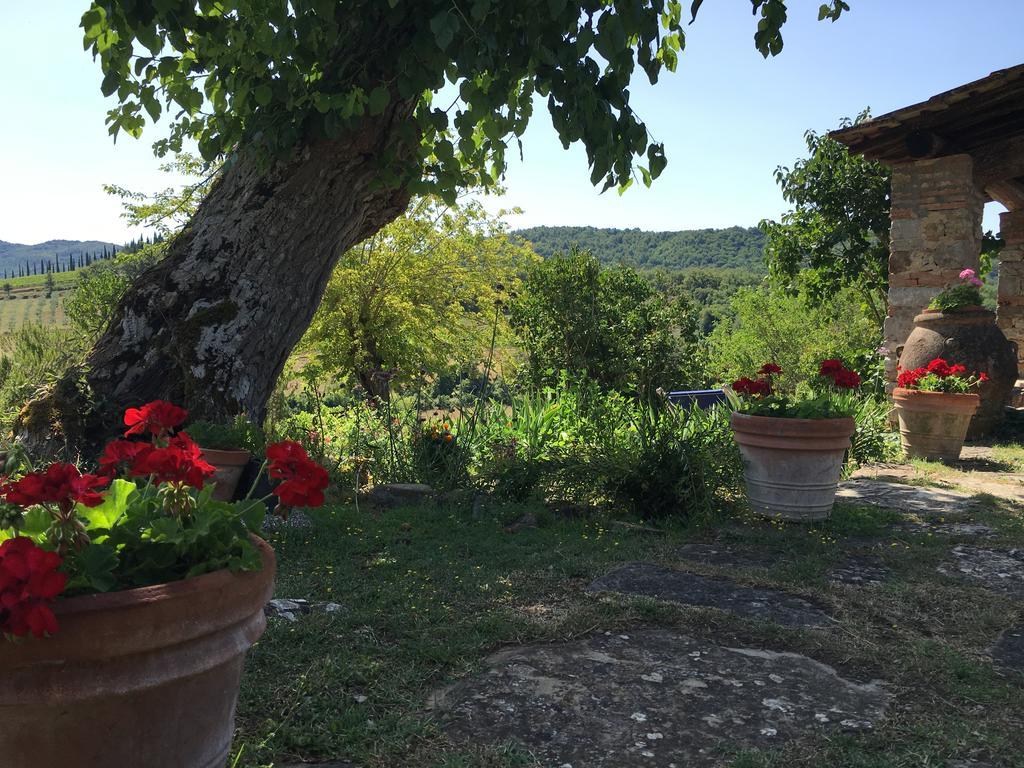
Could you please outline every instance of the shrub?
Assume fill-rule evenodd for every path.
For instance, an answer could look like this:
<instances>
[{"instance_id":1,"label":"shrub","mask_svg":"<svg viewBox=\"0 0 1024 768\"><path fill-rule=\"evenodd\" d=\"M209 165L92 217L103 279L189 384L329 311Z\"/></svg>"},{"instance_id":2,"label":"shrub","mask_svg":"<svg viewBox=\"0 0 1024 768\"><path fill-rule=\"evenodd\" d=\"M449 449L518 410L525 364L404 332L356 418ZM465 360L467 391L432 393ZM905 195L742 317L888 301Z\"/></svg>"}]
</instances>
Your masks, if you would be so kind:
<instances>
[{"instance_id":1,"label":"shrub","mask_svg":"<svg viewBox=\"0 0 1024 768\"><path fill-rule=\"evenodd\" d=\"M866 364L876 357L882 331L865 313L855 292L851 289L839 292L825 304L813 306L804 298L763 287L758 289L742 289L733 299L734 321L717 326L707 341L709 376L719 382L729 382L758 369L766 360L776 363L785 371L780 381L782 388L793 391L801 381L817 376L819 362L824 359L837 358L856 364L862 361Z\"/></svg>"},{"instance_id":2,"label":"shrub","mask_svg":"<svg viewBox=\"0 0 1024 768\"><path fill-rule=\"evenodd\" d=\"M654 288L647 279L628 267L602 268L595 256L577 250L566 256L556 256L530 268L522 293L512 302L510 321L528 355L525 378L533 388L555 384L563 370L576 380L597 382L603 390L650 396L658 387L671 388L699 384L702 377L696 369L695 344L699 320L687 301L681 298L670 302Z\"/></svg>"}]
</instances>

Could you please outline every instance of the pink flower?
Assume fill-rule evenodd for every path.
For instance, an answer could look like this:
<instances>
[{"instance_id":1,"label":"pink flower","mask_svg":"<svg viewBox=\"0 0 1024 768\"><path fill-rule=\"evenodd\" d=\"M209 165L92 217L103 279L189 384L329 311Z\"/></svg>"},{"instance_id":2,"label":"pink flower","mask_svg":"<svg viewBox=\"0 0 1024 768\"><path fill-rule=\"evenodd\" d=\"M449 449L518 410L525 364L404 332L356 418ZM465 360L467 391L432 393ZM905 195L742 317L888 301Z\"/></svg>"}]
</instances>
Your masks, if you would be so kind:
<instances>
[{"instance_id":1,"label":"pink flower","mask_svg":"<svg viewBox=\"0 0 1024 768\"><path fill-rule=\"evenodd\" d=\"M976 278L976 274L974 270L969 268L962 270L958 277L962 280L970 280Z\"/></svg>"}]
</instances>

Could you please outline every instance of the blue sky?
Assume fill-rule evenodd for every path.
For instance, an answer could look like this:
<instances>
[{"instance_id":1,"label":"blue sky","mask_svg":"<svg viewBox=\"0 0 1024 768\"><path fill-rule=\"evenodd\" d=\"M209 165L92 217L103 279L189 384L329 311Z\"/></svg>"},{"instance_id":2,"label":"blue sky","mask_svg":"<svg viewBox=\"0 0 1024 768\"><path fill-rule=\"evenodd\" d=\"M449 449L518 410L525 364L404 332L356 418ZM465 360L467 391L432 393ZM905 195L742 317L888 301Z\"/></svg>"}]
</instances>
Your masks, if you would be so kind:
<instances>
[{"instance_id":1,"label":"blue sky","mask_svg":"<svg viewBox=\"0 0 1024 768\"><path fill-rule=\"evenodd\" d=\"M687 43L677 71L653 87L639 79L632 88L635 106L657 139L667 144L669 167L650 190L635 186L621 197L613 191L600 196L590 185L583 149L563 150L540 108L524 140L525 161L513 158L506 181L507 195L488 206L523 208L513 225L592 225L667 230L754 224L763 217L776 217L786 208L773 179L773 169L802 155L805 129L826 130L868 105L878 115L1024 60L1024 0L848 0L853 9L837 23L816 21L819 0L791 0L783 54L766 62L752 47L754 24L747 0L706 1L695 24L687 28ZM78 20L87 0L49 0L31 3L6 3L0 36L0 185L0 240L32 243L53 238L123 240L135 234L119 217L120 206L101 190L104 182L135 189L154 190L168 184L149 148L159 130L149 130L140 142L123 137L114 146L103 122L108 105L99 92L99 69L82 49ZM996 206L988 206L986 226L995 226Z\"/></svg>"}]
</instances>

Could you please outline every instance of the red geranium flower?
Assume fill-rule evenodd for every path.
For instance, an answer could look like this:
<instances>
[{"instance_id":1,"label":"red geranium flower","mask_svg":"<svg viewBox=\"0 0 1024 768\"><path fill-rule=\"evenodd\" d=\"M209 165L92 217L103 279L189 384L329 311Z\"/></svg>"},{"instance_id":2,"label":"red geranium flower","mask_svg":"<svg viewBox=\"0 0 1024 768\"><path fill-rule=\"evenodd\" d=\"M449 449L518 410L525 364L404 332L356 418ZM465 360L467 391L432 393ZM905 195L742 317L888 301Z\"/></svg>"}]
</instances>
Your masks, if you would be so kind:
<instances>
[{"instance_id":1,"label":"red geranium flower","mask_svg":"<svg viewBox=\"0 0 1024 768\"><path fill-rule=\"evenodd\" d=\"M123 440L114 440L106 445L103 453L98 460L99 468L99 474L112 477L120 471L130 471L139 456L153 449L151 444L142 442Z\"/></svg>"},{"instance_id":2,"label":"red geranium flower","mask_svg":"<svg viewBox=\"0 0 1024 768\"><path fill-rule=\"evenodd\" d=\"M952 372L950 367L947 361L941 358L936 358L929 362L926 368L927 372L934 374L942 378L949 376Z\"/></svg>"},{"instance_id":3,"label":"red geranium flower","mask_svg":"<svg viewBox=\"0 0 1024 768\"><path fill-rule=\"evenodd\" d=\"M836 387L847 389L855 389L860 385L861 381L860 375L853 370L845 369L836 372L833 378Z\"/></svg>"},{"instance_id":4,"label":"red geranium flower","mask_svg":"<svg viewBox=\"0 0 1024 768\"><path fill-rule=\"evenodd\" d=\"M126 437L137 434L149 433L156 436L161 436L182 424L188 416L188 411L171 403L161 400L157 400L144 405L140 408L128 408L124 415L124 423L128 428L124 433Z\"/></svg>"},{"instance_id":5,"label":"red geranium flower","mask_svg":"<svg viewBox=\"0 0 1024 768\"><path fill-rule=\"evenodd\" d=\"M216 468L203 459L201 449L184 431L170 438L166 447L155 447L147 446L147 450L138 453L131 466L131 473L136 476L153 476L156 483L169 482L184 483L198 489L203 488L205 481L214 475Z\"/></svg>"},{"instance_id":6,"label":"red geranium flower","mask_svg":"<svg viewBox=\"0 0 1024 768\"><path fill-rule=\"evenodd\" d=\"M324 503L324 491L330 483L327 471L310 459L302 445L294 441L282 441L267 447L268 475L281 481L272 491L284 506L294 506L317 507Z\"/></svg>"},{"instance_id":7,"label":"red geranium flower","mask_svg":"<svg viewBox=\"0 0 1024 768\"><path fill-rule=\"evenodd\" d=\"M745 394L754 397L766 397L772 394L771 382L767 379L759 379L753 380L747 377L743 377L732 383L732 389L739 394Z\"/></svg>"},{"instance_id":8,"label":"red geranium flower","mask_svg":"<svg viewBox=\"0 0 1024 768\"><path fill-rule=\"evenodd\" d=\"M49 466L45 471L29 473L17 481L3 486L6 502L24 507L36 504L55 503L63 510L69 510L76 501L88 507L95 507L103 502L103 496L96 490L107 485L109 478L88 474L83 475L74 464L56 463Z\"/></svg>"},{"instance_id":9,"label":"red geranium flower","mask_svg":"<svg viewBox=\"0 0 1024 768\"><path fill-rule=\"evenodd\" d=\"M897 380L897 386L901 388L906 388L911 389L916 387L922 377L928 374L928 370L924 367L920 367L912 370L904 370L899 373Z\"/></svg>"},{"instance_id":10,"label":"red geranium flower","mask_svg":"<svg viewBox=\"0 0 1024 768\"><path fill-rule=\"evenodd\" d=\"M820 362L819 372L819 376L828 377L830 378L840 371L846 369L844 363L838 359L827 359Z\"/></svg>"},{"instance_id":11,"label":"red geranium flower","mask_svg":"<svg viewBox=\"0 0 1024 768\"><path fill-rule=\"evenodd\" d=\"M772 361L768 363L764 364L758 372L758 376L769 376L783 373L782 372L782 368Z\"/></svg>"},{"instance_id":12,"label":"red geranium flower","mask_svg":"<svg viewBox=\"0 0 1024 768\"><path fill-rule=\"evenodd\" d=\"M0 543L0 632L22 637L30 633L37 637L55 633L59 627L49 604L63 591L67 580L66 575L58 571L63 560L56 553L43 550L30 539L23 537L16 537Z\"/></svg>"}]
</instances>

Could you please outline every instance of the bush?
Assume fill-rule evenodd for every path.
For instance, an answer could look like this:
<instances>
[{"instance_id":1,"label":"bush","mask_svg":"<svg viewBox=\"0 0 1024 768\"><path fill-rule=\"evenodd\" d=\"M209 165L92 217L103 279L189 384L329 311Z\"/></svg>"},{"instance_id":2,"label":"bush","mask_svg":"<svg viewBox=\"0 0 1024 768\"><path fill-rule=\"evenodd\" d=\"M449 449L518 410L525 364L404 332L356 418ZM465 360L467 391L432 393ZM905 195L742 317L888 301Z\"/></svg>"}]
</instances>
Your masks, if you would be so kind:
<instances>
[{"instance_id":1,"label":"bush","mask_svg":"<svg viewBox=\"0 0 1024 768\"><path fill-rule=\"evenodd\" d=\"M854 366L864 378L871 378L873 387L881 382L880 356L877 352L881 338L881 330L866 314L852 289L841 291L825 304L814 306L805 298L762 287L740 290L733 299L734 321L717 326L707 341L709 375L720 383L727 383L758 369L766 362L775 362L784 370L780 382L782 389L793 390L802 381L816 376L820 360L838 357Z\"/></svg>"},{"instance_id":2,"label":"bush","mask_svg":"<svg viewBox=\"0 0 1024 768\"><path fill-rule=\"evenodd\" d=\"M628 267L602 268L597 259L588 253L574 250L570 255L553 257L530 269L521 294L512 302L510 321L528 356L524 379L534 388L556 384L563 370L575 381L594 381L604 390L650 397L658 387L668 389L699 384L702 378L695 362L698 319L686 299L667 300L647 279Z\"/></svg>"}]
</instances>

